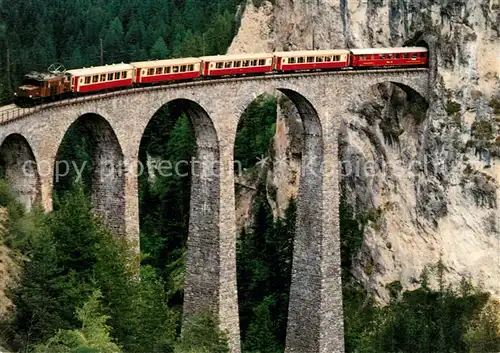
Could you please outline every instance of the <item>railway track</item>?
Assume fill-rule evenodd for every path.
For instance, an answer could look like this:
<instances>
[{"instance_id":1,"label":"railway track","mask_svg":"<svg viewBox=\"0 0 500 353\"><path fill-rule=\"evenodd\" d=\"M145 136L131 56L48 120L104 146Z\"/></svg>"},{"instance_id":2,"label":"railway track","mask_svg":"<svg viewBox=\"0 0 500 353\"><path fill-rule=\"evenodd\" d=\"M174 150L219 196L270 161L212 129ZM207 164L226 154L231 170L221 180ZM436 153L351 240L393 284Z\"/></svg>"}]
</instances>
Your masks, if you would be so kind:
<instances>
[{"instance_id":1,"label":"railway track","mask_svg":"<svg viewBox=\"0 0 500 353\"><path fill-rule=\"evenodd\" d=\"M309 72L300 72L284 74L269 74L243 77L217 78L205 79L179 83L180 82L144 87L137 87L109 92L75 97L48 103L42 104L27 108L22 108L12 104L0 107L0 125L4 125L15 120L22 118L36 112L51 108L63 106L108 98L123 95L154 90L160 90L170 88L174 88L194 86L217 83L225 83L251 80L280 79L294 78L300 76L306 77L315 76L342 75L349 74L353 75L360 74L358 75L401 72L415 72L428 71L428 68L406 68L402 69L386 69L364 70L352 70Z\"/></svg>"}]
</instances>

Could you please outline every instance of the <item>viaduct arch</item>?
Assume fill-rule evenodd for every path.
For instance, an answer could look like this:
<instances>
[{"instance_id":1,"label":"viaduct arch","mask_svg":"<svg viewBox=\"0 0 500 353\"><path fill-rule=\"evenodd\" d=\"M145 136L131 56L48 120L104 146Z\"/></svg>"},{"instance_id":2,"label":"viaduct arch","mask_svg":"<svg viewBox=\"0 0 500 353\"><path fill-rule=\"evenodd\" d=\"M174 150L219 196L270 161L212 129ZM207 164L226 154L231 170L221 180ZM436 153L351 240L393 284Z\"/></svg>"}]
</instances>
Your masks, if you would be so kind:
<instances>
[{"instance_id":1,"label":"viaduct arch","mask_svg":"<svg viewBox=\"0 0 500 353\"><path fill-rule=\"evenodd\" d=\"M124 209L125 200L123 172L124 168L122 150L112 127L104 117L91 113L80 115L70 126L58 142L59 146L55 157L56 161L54 168L54 184L71 169L75 170L80 178L85 167L91 169L92 175L92 186L91 197L95 211L114 233L122 233L125 227ZM85 138L89 139L92 150L92 158L91 165L76 165L72 160L61 160L61 149L72 146L63 146L64 139L70 132L83 133Z\"/></svg>"},{"instance_id":2,"label":"viaduct arch","mask_svg":"<svg viewBox=\"0 0 500 353\"><path fill-rule=\"evenodd\" d=\"M197 149L192 187L184 307L185 317L192 315L208 307L219 317L221 328L229 332L231 353L240 353L240 345L236 277L236 239L233 155L237 126L242 113L255 97L272 89L280 90L293 101L301 115L305 132L301 178L298 197L297 232L294 251L287 334L286 353L344 353L342 298L340 267L338 157L338 132L341 120L352 115L350 108L361 92L378 83L391 82L410 88L426 99L429 91L429 70L425 69L334 72L227 79L177 84L110 93L95 97L48 104L41 108L31 109L14 120L3 123L0 133L0 146L12 134L23 135L38 161L40 180L40 201L47 211L52 210L53 168L42 168L41 164L54 166L60 142L68 129L79 117L90 115L104 117L107 131L101 138L110 147L123 165L123 173L119 182L115 180L123 192L123 204L119 209L122 226L119 231L137 248L139 231L137 166L141 139L148 122L157 110L167 102L183 105L195 129ZM96 186L106 201L97 204L97 209L111 215L117 210L108 208L118 196L105 185Z\"/></svg>"},{"instance_id":3,"label":"viaduct arch","mask_svg":"<svg viewBox=\"0 0 500 353\"><path fill-rule=\"evenodd\" d=\"M40 177L35 157L32 149L25 137L22 134L14 133L7 136L2 142L0 146L0 161L1 177L4 177L8 182L10 191L21 203L27 210L31 210L35 204L40 201Z\"/></svg>"}]
</instances>

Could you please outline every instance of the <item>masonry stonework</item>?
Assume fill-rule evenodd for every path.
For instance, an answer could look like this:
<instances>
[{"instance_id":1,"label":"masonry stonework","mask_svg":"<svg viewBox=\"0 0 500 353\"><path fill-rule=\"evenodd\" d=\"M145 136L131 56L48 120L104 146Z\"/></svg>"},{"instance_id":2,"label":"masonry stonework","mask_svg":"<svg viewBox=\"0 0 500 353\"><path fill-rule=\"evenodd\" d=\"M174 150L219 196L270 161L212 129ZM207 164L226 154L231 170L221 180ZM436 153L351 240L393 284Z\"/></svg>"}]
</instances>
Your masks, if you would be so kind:
<instances>
[{"instance_id":1,"label":"masonry stonework","mask_svg":"<svg viewBox=\"0 0 500 353\"><path fill-rule=\"evenodd\" d=\"M97 141L97 160L109 161L106 172L112 167L124 172L112 174L104 186L99 178L94 178L95 209L106 216L116 231L138 246L139 226L137 169L140 143L146 126L157 110L166 103L179 104L189 117L196 134L197 152L193 170L184 309L185 319L207 309L218 315L221 328L229 332L231 353L240 353L239 323L236 278L236 240L233 160L234 144L238 122L247 106L259 95L276 89L288 96L297 107L304 126L303 158L297 209L297 230L294 249L286 348L286 353L344 353L339 226L339 174L337 137L341 119L352 115L351 109L369 87L382 82L391 82L427 98L429 71L420 69L370 72L335 72L253 77L194 82L108 93L95 97L48 104L41 108L31 109L18 118L3 125L0 130L0 145L13 134L23 135L38 166L40 202L47 211L52 210L53 167L59 146L68 128L81 117L92 114L93 119L87 120ZM19 163L11 163L9 168L18 168Z\"/></svg>"}]
</instances>

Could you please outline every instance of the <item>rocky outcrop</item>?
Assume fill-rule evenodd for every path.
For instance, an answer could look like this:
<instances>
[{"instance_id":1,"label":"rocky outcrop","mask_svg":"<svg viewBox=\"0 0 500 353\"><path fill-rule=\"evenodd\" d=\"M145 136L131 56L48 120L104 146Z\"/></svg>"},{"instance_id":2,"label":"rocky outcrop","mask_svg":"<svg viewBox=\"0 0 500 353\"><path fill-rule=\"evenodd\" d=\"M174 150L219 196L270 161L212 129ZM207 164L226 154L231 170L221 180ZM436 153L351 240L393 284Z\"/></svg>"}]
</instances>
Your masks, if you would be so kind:
<instances>
[{"instance_id":1,"label":"rocky outcrop","mask_svg":"<svg viewBox=\"0 0 500 353\"><path fill-rule=\"evenodd\" d=\"M498 261L500 230L500 137L500 0L463 1L411 0L346 1L342 0L284 0L262 1L250 0L246 3L238 33L229 49L228 53L287 50L415 45L429 45L433 62L433 89L428 102L389 83L374 87L352 109L353 119L341 122L340 147L341 158L344 164L366 166L358 172L343 173L343 184L349 200L359 214L371 214L371 220L352 271L382 303L388 300L387 284L398 280L405 289L412 288L425 266L436 263L441 257L446 267L446 279L455 285L464 276L500 297L500 265ZM273 191L270 203L277 215L281 213L288 197L296 194L300 164L300 127L290 102L283 98L279 110L272 162L268 174L268 189Z\"/></svg>"},{"instance_id":2,"label":"rocky outcrop","mask_svg":"<svg viewBox=\"0 0 500 353\"><path fill-rule=\"evenodd\" d=\"M6 208L0 207L0 319L6 314L7 314L12 305L10 301L5 295L5 291L11 279L13 271L15 267L11 252L7 247L3 245L3 239L6 232L8 216Z\"/></svg>"}]
</instances>

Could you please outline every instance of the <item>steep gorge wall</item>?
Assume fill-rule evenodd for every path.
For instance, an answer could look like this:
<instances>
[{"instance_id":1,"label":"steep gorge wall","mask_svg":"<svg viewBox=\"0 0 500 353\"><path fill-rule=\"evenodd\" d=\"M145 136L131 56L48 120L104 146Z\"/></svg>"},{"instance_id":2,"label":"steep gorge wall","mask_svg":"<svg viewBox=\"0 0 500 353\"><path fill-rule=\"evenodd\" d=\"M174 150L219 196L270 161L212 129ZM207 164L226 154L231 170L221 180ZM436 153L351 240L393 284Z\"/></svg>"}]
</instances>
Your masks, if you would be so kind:
<instances>
[{"instance_id":1,"label":"steep gorge wall","mask_svg":"<svg viewBox=\"0 0 500 353\"><path fill-rule=\"evenodd\" d=\"M389 295L384 285L399 280L405 289L413 288L424 266L436 263L441 257L447 269L446 279L455 285L464 276L500 297L500 190L500 0L422 0L418 1L408 0L280 0L266 1L248 0L242 15L240 28L229 49L228 53L357 47L386 47L417 43L417 38L426 40L436 64L432 75L434 84L427 113L423 113L416 100L391 83L374 87L352 106L352 119L341 123L340 152L342 161L355 165L372 166L357 173L343 173L343 183L348 200L358 213L370 213L372 221L366 231L362 248L356 259L353 272L380 301L386 302ZM300 121L290 102L283 98L279 107L272 166L267 170L268 189L278 190L270 202L276 214L282 214L289 196L296 194L300 164Z\"/></svg>"}]
</instances>

